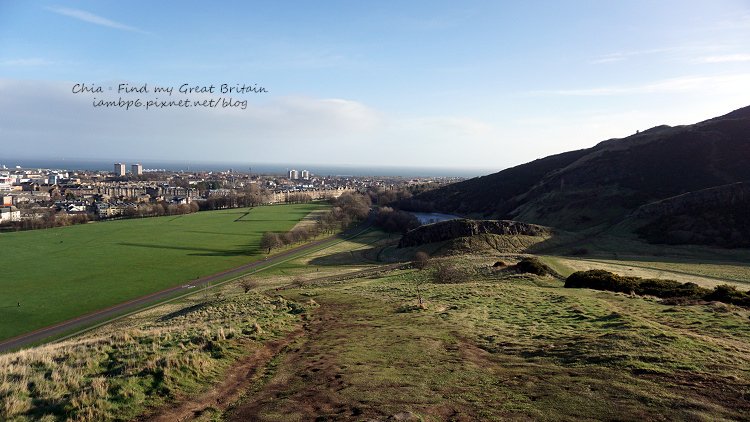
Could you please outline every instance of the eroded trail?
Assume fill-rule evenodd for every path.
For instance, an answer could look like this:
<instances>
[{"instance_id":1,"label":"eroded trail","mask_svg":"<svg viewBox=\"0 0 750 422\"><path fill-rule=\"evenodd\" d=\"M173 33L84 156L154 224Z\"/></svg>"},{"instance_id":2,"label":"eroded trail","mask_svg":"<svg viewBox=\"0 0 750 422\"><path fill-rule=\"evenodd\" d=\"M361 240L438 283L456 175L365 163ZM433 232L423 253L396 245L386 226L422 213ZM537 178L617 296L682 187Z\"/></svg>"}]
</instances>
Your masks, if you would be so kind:
<instances>
[{"instance_id":1,"label":"eroded trail","mask_svg":"<svg viewBox=\"0 0 750 422\"><path fill-rule=\"evenodd\" d=\"M345 321L348 306L340 304L327 304L317 310L305 327L305 335L297 337L295 343L290 345L281 359L276 373L272 380L261 389L250 393L248 399L231 411L228 419L234 421L264 420L265 416L276 415L288 420L310 420L319 415L337 415L341 417L353 417L361 414L361 409L351 405L337 393L347 386L342 378L342 372L348 368L337 365L336 347L331 342L342 344L350 340L341 334L358 327Z\"/></svg>"},{"instance_id":2,"label":"eroded trail","mask_svg":"<svg viewBox=\"0 0 750 422\"><path fill-rule=\"evenodd\" d=\"M214 410L224 411L255 381L273 358L305 333L301 328L290 333L284 338L267 343L250 355L239 361L228 373L224 381L205 393L196 397L186 397L175 406L163 408L156 413L141 418L142 421L161 422L188 421L200 416L208 410Z\"/></svg>"},{"instance_id":3,"label":"eroded trail","mask_svg":"<svg viewBox=\"0 0 750 422\"><path fill-rule=\"evenodd\" d=\"M557 290L518 282L456 285L428 285L431 293L427 308L416 307L412 291L397 278L414 275L405 271L376 278L314 284L279 291L289 300L301 302L313 299L321 306L309 308L303 328L278 344L271 344L246 359L220 387L152 420L207 419L212 416L230 421L467 420L617 420L715 419L738 420L748 413L743 344L717 340L715 365L722 372L688 371L676 366L679 362L698 364L705 361L701 351L681 352L680 345L706 345L705 338L694 335L686 328L655 324L664 309L638 298L623 303L619 296L581 294L577 291L564 291L565 301L547 300ZM651 362L649 352L675 356L649 371L633 367L632 360ZM572 308L591 314L576 330L565 317ZM737 369L732 376L723 361L737 355ZM612 325L610 316L614 314L624 323ZM704 336L713 333L704 327Z\"/></svg>"}]
</instances>

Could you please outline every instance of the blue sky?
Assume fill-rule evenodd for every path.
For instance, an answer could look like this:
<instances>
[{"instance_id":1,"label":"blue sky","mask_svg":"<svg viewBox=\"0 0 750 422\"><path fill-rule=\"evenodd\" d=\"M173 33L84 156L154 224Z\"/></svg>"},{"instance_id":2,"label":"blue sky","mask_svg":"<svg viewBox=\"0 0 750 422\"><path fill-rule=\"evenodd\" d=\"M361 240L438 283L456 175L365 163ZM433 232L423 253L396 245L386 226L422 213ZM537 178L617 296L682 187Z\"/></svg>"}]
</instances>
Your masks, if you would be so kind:
<instances>
[{"instance_id":1,"label":"blue sky","mask_svg":"<svg viewBox=\"0 0 750 422\"><path fill-rule=\"evenodd\" d=\"M360 1L239 1L235 2L137 1L0 1L0 158L76 158L138 160L187 160L474 168L478 173L494 171L554 153L586 147L608 138L623 137L659 124L688 124L722 114L750 104L750 2L746 1ZM247 109L190 109L130 110L93 108L92 95L72 94L73 83L110 86L122 83L156 85L258 84L269 90L268 94L240 96L248 101Z\"/></svg>"}]
</instances>

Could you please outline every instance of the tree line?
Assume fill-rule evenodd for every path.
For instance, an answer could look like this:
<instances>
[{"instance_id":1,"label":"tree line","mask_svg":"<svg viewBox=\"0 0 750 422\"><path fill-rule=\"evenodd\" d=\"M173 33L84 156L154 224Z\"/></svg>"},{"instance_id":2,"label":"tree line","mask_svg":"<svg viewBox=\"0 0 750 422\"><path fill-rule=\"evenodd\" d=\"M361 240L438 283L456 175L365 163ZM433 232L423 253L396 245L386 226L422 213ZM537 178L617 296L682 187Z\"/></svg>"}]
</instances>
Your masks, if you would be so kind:
<instances>
[{"instance_id":1,"label":"tree line","mask_svg":"<svg viewBox=\"0 0 750 422\"><path fill-rule=\"evenodd\" d=\"M347 192L336 198L329 199L332 205L332 209L317 217L314 224L306 226L298 226L284 233L266 232L261 237L260 247L268 253L277 248L307 241L323 233L333 233L339 230L344 230L354 224L366 219L370 211L371 201L368 195Z\"/></svg>"}]
</instances>

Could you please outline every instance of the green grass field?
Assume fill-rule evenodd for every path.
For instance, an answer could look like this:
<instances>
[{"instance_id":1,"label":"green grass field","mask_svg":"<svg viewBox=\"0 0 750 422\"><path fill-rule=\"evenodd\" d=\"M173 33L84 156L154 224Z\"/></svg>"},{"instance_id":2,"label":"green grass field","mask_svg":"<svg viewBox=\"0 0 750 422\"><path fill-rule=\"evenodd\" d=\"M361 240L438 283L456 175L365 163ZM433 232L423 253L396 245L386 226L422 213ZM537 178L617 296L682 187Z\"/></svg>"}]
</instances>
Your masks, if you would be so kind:
<instances>
[{"instance_id":1,"label":"green grass field","mask_svg":"<svg viewBox=\"0 0 750 422\"><path fill-rule=\"evenodd\" d=\"M750 310L720 303L667 304L655 298L584 289L566 289L558 278L534 276L491 267L498 259L513 263L519 255L494 253L464 254L432 259L458 267L472 276L458 284L436 284L430 278L434 269L392 269L365 277L340 278L351 272L380 267L372 258L396 239L370 229L360 236L291 258L248 277L257 285L247 294L238 280L218 286L209 296L194 295L123 318L73 339L0 356L0 418L12 421L49 420L130 420L145 412L166 412L165 420L178 420L188 414L197 421L376 420L745 420L750 408L747 398L750 393ZM711 269L691 264L669 267L678 273L707 272ZM731 269L728 263L714 276L732 274L744 280L746 265ZM426 304L417 306L417 285ZM555 260L562 270L571 263ZM188 413L169 413L175 408Z\"/></svg>"},{"instance_id":2,"label":"green grass field","mask_svg":"<svg viewBox=\"0 0 750 422\"><path fill-rule=\"evenodd\" d=\"M310 212L326 207L321 204L299 204L204 212L187 215L103 222L77 226L0 234L0 269L0 340L11 337L194 279L259 259L264 253L258 249L260 237L265 231L287 231Z\"/></svg>"}]
</instances>

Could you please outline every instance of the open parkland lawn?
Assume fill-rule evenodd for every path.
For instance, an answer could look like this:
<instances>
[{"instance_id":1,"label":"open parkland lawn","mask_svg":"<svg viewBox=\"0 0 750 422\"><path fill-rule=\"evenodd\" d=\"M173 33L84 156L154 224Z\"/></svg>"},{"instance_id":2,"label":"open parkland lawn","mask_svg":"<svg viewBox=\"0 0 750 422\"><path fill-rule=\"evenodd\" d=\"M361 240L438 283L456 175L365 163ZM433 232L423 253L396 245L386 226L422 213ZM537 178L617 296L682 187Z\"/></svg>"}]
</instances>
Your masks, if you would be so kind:
<instances>
[{"instance_id":1,"label":"open parkland lawn","mask_svg":"<svg viewBox=\"0 0 750 422\"><path fill-rule=\"evenodd\" d=\"M0 340L8 338L189 281L263 258L264 254L258 247L262 234L267 231L287 231L310 212L327 207L322 204L294 204L202 212L185 215L99 222L76 226L0 234Z\"/></svg>"}]
</instances>

